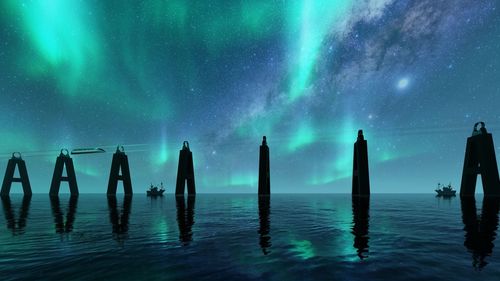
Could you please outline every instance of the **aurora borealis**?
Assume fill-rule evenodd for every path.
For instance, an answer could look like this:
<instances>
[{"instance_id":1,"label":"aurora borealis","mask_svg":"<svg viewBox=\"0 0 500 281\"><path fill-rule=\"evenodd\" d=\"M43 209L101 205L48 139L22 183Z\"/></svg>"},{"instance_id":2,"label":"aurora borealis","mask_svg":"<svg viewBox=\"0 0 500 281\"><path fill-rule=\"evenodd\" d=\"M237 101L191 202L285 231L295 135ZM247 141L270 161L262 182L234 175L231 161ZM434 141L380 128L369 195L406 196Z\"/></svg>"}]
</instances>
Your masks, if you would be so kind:
<instances>
[{"instance_id":1,"label":"aurora borealis","mask_svg":"<svg viewBox=\"0 0 500 281\"><path fill-rule=\"evenodd\" d=\"M48 193L56 156L61 148L102 147L111 153L74 157L80 192L105 193L113 149L121 143L129 156L134 192L141 193L152 183L164 182L168 192L173 192L179 151L184 140L188 140L193 154L198 192L257 192L258 154L262 136L266 134L271 152L271 192L351 192L352 148L358 129L363 129L368 143L372 192L432 192L438 181L459 187L466 139L476 121L485 121L487 128L493 135L500 153L500 120L500 2L493 0L471 1L395 0L199 1L161 0L143 1L83 1L63 0L29 1L5 0L0 3L0 173L4 170L11 151L21 151L26 161L34 192ZM20 186L13 186L13 192L21 190Z\"/></svg>"}]
</instances>

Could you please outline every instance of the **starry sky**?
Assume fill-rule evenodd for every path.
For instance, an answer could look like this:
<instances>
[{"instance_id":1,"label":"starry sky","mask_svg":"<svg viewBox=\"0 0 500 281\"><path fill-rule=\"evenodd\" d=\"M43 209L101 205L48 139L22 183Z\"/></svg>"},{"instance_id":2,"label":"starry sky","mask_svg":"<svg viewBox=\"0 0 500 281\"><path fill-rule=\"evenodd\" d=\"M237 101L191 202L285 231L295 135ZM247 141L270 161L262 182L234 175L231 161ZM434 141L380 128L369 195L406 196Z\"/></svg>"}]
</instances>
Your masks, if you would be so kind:
<instances>
[{"instance_id":1,"label":"starry sky","mask_svg":"<svg viewBox=\"0 0 500 281\"><path fill-rule=\"evenodd\" d=\"M48 193L56 157L61 148L103 147L108 153L73 156L80 192L105 193L113 152L118 144L124 146L129 158L134 192L143 193L150 183L164 182L168 192L173 192L179 151L184 140L188 140L193 154L198 192L257 193L259 147L263 135L267 136L271 154L271 192L297 193L351 192L353 145L359 129L363 129L368 143L372 192L432 192L438 182L450 183L459 189L466 140L475 122L483 120L494 138L500 135L500 3L495 0L398 0L192 1L170 0L133 1L56 0L38 1L5 0L0 3L0 171L4 170L11 152L20 151L26 161L34 193ZM12 192L22 191L21 186L13 186Z\"/></svg>"}]
</instances>

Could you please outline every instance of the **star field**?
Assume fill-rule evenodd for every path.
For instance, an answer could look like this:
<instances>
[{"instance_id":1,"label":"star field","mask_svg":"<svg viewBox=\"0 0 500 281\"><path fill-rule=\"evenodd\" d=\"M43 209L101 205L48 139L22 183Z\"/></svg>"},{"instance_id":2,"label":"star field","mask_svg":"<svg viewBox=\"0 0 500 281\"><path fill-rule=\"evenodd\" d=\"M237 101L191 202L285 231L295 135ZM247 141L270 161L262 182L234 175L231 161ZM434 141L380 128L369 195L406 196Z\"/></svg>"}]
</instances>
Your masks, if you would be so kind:
<instances>
[{"instance_id":1,"label":"star field","mask_svg":"<svg viewBox=\"0 0 500 281\"><path fill-rule=\"evenodd\" d=\"M164 182L171 192L175 180L179 149L187 139L193 152L198 192L257 192L258 150L263 135L267 136L271 154L271 192L351 192L352 148L358 129L363 129L367 140L373 192L432 192L438 181L459 185L466 141L475 122L483 120L494 137L500 137L500 82L500 13L497 1L374 0L264 1L65 1L6 1L0 3L0 170L4 169L12 151L21 151L26 161L34 192L48 192L56 156L61 148L103 147L110 153L74 157L80 192L105 193L112 155L117 144L123 145L129 157L134 190L140 193L152 183Z\"/></svg>"}]
</instances>

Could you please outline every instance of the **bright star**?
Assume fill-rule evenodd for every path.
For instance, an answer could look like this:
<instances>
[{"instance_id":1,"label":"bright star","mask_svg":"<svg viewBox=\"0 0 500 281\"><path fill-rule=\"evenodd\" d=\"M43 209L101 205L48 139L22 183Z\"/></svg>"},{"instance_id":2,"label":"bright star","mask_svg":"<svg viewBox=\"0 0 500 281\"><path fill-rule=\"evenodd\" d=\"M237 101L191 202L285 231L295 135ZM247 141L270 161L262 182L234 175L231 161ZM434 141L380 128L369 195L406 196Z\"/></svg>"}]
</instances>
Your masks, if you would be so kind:
<instances>
[{"instance_id":1,"label":"bright star","mask_svg":"<svg viewBox=\"0 0 500 281\"><path fill-rule=\"evenodd\" d=\"M406 89L409 84L409 79L407 78L403 78L399 80L397 84L397 88L401 90Z\"/></svg>"}]
</instances>

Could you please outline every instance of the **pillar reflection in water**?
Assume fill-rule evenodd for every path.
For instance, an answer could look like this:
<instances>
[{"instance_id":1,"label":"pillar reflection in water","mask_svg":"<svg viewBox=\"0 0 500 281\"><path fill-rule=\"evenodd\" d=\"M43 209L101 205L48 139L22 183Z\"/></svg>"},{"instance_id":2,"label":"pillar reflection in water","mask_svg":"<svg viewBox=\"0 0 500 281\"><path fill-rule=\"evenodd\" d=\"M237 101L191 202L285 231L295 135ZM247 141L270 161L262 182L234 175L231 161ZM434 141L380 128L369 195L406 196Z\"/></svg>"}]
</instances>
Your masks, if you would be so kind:
<instances>
[{"instance_id":1,"label":"pillar reflection in water","mask_svg":"<svg viewBox=\"0 0 500 281\"><path fill-rule=\"evenodd\" d=\"M1 197L4 213L5 218L7 223L7 228L11 230L13 235L20 235L24 233L24 229L26 226L27 218L29 213L29 209L31 200L31 195L24 195L22 201L22 203L19 214L19 218L17 220L16 218L11 201L10 196L3 196Z\"/></svg>"},{"instance_id":2,"label":"pillar reflection in water","mask_svg":"<svg viewBox=\"0 0 500 281\"><path fill-rule=\"evenodd\" d=\"M259 214L259 243L263 253L266 255L270 253L271 242L270 229L270 196L259 196L258 200Z\"/></svg>"},{"instance_id":3,"label":"pillar reflection in water","mask_svg":"<svg viewBox=\"0 0 500 281\"><path fill-rule=\"evenodd\" d=\"M129 218L131 209L132 201L132 196L125 195L123 201L122 209L121 210L121 214L119 211L116 196L107 196L109 213L110 217L110 221L112 225L112 232L115 239L119 240L124 240L128 238L128 230Z\"/></svg>"},{"instance_id":4,"label":"pillar reflection in water","mask_svg":"<svg viewBox=\"0 0 500 281\"><path fill-rule=\"evenodd\" d=\"M68 205L68 209L66 215L66 223L64 220L64 212L62 212L60 205L60 200L59 196L50 196L51 205L52 213L54 217L54 220L56 233L69 233L73 230L73 226L76 212L77 208L78 196L70 196Z\"/></svg>"},{"instance_id":5,"label":"pillar reflection in water","mask_svg":"<svg viewBox=\"0 0 500 281\"><path fill-rule=\"evenodd\" d=\"M194 225L194 221L195 195L187 195L187 210L186 207L185 199L182 195L180 196L176 196L177 217L177 221L179 229L179 238L183 245L188 245L192 240L193 233L192 232L192 226Z\"/></svg>"},{"instance_id":6,"label":"pillar reflection in water","mask_svg":"<svg viewBox=\"0 0 500 281\"><path fill-rule=\"evenodd\" d=\"M360 259L368 258L369 240L369 211L370 197L359 197L357 196L352 198L353 224L352 229L352 233L354 236L354 242L353 246L356 248L357 254Z\"/></svg>"},{"instance_id":7,"label":"pillar reflection in water","mask_svg":"<svg viewBox=\"0 0 500 281\"><path fill-rule=\"evenodd\" d=\"M500 198L496 198L484 197L481 214L478 218L476 207L476 203L474 197L462 197L461 201L462 219L464 224L465 238L464 246L472 253L473 262L472 263L475 268L480 269L484 268L488 263L486 261L486 257L491 256L493 249L496 236L496 231L498 227L498 218Z\"/></svg>"}]
</instances>

